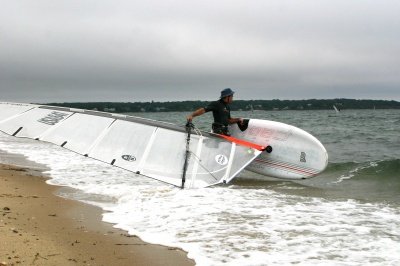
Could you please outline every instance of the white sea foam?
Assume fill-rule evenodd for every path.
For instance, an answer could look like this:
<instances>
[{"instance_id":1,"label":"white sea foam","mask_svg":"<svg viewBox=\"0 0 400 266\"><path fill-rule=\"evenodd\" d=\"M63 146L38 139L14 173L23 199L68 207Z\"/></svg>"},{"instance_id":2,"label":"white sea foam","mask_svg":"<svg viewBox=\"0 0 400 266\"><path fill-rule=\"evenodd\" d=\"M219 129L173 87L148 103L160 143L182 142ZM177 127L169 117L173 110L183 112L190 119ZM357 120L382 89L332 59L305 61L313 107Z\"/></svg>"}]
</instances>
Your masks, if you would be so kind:
<instances>
[{"instance_id":1,"label":"white sea foam","mask_svg":"<svg viewBox=\"0 0 400 266\"><path fill-rule=\"evenodd\" d=\"M193 190L181 190L78 155L54 145L0 135L0 149L13 153L23 154L29 159L49 166L50 184L72 187L84 193L84 198L73 194L67 195L101 207L105 210L103 220L136 235L149 242L184 248L198 265L289 265L293 264L306 265L400 265L400 211L398 207L375 203L363 203L352 200L336 200L279 193L273 190L264 188L247 188L235 185Z\"/></svg>"},{"instance_id":2,"label":"white sea foam","mask_svg":"<svg viewBox=\"0 0 400 266\"><path fill-rule=\"evenodd\" d=\"M373 167L377 167L379 164L379 162L367 162L369 163L365 163L358 166L354 169L350 170L348 173L344 174L339 177L338 177L337 181L333 182L334 183L340 183L345 180L350 179L356 175L359 171L369 168Z\"/></svg>"}]
</instances>

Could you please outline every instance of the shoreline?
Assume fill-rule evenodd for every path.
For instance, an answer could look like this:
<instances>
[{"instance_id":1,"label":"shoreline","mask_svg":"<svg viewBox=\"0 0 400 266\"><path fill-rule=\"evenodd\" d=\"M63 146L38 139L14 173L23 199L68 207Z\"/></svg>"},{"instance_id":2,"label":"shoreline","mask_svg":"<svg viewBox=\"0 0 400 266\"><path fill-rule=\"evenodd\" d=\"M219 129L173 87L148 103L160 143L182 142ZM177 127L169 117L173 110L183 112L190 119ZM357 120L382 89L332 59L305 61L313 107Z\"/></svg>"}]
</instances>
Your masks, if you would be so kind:
<instances>
[{"instance_id":1,"label":"shoreline","mask_svg":"<svg viewBox=\"0 0 400 266\"><path fill-rule=\"evenodd\" d=\"M146 243L136 236L128 235L124 230L113 228L112 224L101 221L102 210L95 206L57 196L55 192L63 188L46 184L46 177L39 171L0 163L0 233L1 237L0 250L0 265L172 265L195 265L195 262L187 257L187 253L180 249L176 248Z\"/></svg>"}]
</instances>

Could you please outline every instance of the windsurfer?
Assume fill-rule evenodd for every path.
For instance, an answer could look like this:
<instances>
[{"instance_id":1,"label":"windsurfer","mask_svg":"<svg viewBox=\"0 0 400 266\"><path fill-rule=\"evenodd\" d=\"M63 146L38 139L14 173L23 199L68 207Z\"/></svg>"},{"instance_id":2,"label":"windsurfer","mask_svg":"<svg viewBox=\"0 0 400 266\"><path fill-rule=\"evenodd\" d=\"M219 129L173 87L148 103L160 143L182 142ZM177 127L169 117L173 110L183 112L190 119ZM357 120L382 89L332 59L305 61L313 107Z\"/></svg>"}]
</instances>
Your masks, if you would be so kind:
<instances>
[{"instance_id":1,"label":"windsurfer","mask_svg":"<svg viewBox=\"0 0 400 266\"><path fill-rule=\"evenodd\" d=\"M231 124L238 123L243 124L243 118L232 118L230 114L230 105L233 101L233 96L234 92L229 87L221 91L221 95L219 100L211 102L208 106L200 108L195 111L191 114L187 116L187 121L191 122L194 117L202 115L207 112L212 111L213 113L214 122L212 125L212 131L217 134L230 135L228 129L228 125Z\"/></svg>"}]
</instances>

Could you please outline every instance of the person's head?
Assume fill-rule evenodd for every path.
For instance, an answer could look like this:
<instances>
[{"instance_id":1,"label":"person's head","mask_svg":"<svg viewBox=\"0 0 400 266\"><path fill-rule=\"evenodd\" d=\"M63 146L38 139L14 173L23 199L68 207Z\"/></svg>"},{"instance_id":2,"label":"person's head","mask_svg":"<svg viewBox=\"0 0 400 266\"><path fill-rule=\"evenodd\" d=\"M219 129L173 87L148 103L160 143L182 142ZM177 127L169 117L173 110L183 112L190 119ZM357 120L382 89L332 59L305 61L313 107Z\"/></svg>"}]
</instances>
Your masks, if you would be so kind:
<instances>
[{"instance_id":1,"label":"person's head","mask_svg":"<svg viewBox=\"0 0 400 266\"><path fill-rule=\"evenodd\" d=\"M229 88L227 88L223 90L222 89L220 99L222 99L227 103L231 103L233 101L233 97L234 91L233 91Z\"/></svg>"}]
</instances>

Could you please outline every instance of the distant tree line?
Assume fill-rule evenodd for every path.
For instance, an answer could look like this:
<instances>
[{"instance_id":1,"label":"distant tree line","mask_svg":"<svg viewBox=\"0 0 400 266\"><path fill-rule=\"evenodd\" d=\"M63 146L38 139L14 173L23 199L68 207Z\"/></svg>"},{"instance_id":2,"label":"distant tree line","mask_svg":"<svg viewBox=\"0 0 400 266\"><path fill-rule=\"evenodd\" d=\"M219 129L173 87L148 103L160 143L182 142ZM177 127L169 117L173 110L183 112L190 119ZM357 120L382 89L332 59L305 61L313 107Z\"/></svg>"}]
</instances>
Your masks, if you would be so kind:
<instances>
[{"instance_id":1,"label":"distant tree line","mask_svg":"<svg viewBox=\"0 0 400 266\"><path fill-rule=\"evenodd\" d=\"M242 110L323 110L332 109L335 105L339 110L352 109L400 109L400 102L384 100L367 100L345 99L319 99L297 100L281 100L275 99L273 100L236 100L231 104L231 109L235 111ZM61 103L48 103L48 105L94 110L119 113L138 112L189 112L205 106L210 102L206 101L186 101L164 102L156 102L152 101L150 102L83 102Z\"/></svg>"}]
</instances>

